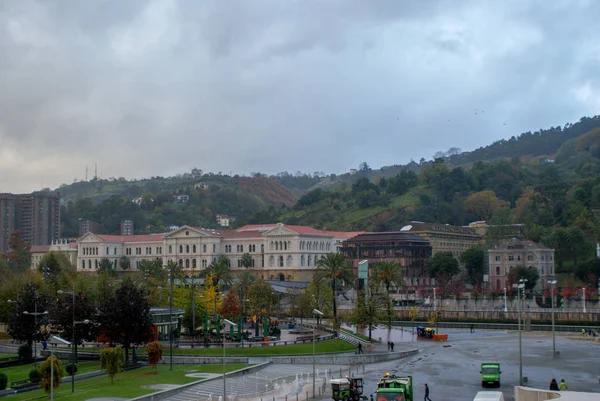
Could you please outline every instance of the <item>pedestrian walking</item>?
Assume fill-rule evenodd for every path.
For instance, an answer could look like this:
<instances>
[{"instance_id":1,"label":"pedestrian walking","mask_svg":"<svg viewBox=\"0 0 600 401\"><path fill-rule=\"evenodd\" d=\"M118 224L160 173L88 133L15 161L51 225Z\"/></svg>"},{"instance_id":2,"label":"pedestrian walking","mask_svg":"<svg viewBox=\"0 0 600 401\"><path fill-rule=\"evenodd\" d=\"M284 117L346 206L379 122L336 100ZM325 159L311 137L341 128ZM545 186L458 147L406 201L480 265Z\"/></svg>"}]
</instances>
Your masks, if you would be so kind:
<instances>
[{"instance_id":1,"label":"pedestrian walking","mask_svg":"<svg viewBox=\"0 0 600 401\"><path fill-rule=\"evenodd\" d=\"M561 382L559 386L559 390L562 391L567 391L568 389L568 387L564 379L561 379Z\"/></svg>"},{"instance_id":2,"label":"pedestrian walking","mask_svg":"<svg viewBox=\"0 0 600 401\"><path fill-rule=\"evenodd\" d=\"M358 354L362 354L363 352L362 343L359 342L358 345Z\"/></svg>"},{"instance_id":3,"label":"pedestrian walking","mask_svg":"<svg viewBox=\"0 0 600 401\"><path fill-rule=\"evenodd\" d=\"M390 352L391 348L391 343L389 340L387 343L387 351Z\"/></svg>"},{"instance_id":4,"label":"pedestrian walking","mask_svg":"<svg viewBox=\"0 0 600 401\"><path fill-rule=\"evenodd\" d=\"M371 393L370 397L370 401L375 401L373 400L373 396Z\"/></svg>"},{"instance_id":5,"label":"pedestrian walking","mask_svg":"<svg viewBox=\"0 0 600 401\"><path fill-rule=\"evenodd\" d=\"M394 352L394 343L392 340L390 343L391 352Z\"/></svg>"},{"instance_id":6,"label":"pedestrian walking","mask_svg":"<svg viewBox=\"0 0 600 401\"><path fill-rule=\"evenodd\" d=\"M474 324L471 324L470 327L470 332L473 333L474 331Z\"/></svg>"},{"instance_id":7,"label":"pedestrian walking","mask_svg":"<svg viewBox=\"0 0 600 401\"><path fill-rule=\"evenodd\" d=\"M558 383L557 382L555 378L553 378L550 383L549 389L551 390L558 391L559 389Z\"/></svg>"},{"instance_id":8,"label":"pedestrian walking","mask_svg":"<svg viewBox=\"0 0 600 401\"><path fill-rule=\"evenodd\" d=\"M45 339L43 340L42 341L43 350L47 350L47 342Z\"/></svg>"},{"instance_id":9,"label":"pedestrian walking","mask_svg":"<svg viewBox=\"0 0 600 401\"><path fill-rule=\"evenodd\" d=\"M424 401L431 401L430 397L429 399L429 394L430 390L428 384L425 384L424 386L425 390Z\"/></svg>"}]
</instances>

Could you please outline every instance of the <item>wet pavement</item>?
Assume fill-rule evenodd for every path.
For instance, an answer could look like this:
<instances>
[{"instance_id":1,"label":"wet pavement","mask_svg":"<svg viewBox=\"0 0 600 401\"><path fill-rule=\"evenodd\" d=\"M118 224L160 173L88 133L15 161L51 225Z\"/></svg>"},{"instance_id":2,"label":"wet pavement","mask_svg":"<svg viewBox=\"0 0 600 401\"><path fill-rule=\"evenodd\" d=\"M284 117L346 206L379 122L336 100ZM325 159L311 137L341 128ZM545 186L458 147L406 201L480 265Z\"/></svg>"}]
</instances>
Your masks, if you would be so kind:
<instances>
[{"instance_id":1,"label":"wet pavement","mask_svg":"<svg viewBox=\"0 0 600 401\"><path fill-rule=\"evenodd\" d=\"M519 349L517 332L489 331L478 331L470 334L469 330L449 329L442 329L443 333L449 333L449 341L442 343L420 340L407 341L407 330L400 334L393 329L390 334L391 338L396 343L396 350L411 348L420 348L419 354L406 359L365 366L365 395L374 394L377 381L387 372L398 375L412 375L414 383L414 399L419 400L424 398L424 384L428 383L430 387L430 396L432 400L472 400L479 391L499 391L494 388L482 389L479 372L481 362L500 362L502 371L500 391L504 393L505 401L514 401L513 388L519 382ZM552 333L528 332L522 336L523 376L528 378L527 386L547 389L552 378L565 379L571 391L600 392L600 364L598 360L600 353L600 343L584 341L571 334L570 337L556 335L556 349L561 352L559 357L552 358ZM384 344L377 346L377 351L386 350L386 337L382 336Z\"/></svg>"}]
</instances>

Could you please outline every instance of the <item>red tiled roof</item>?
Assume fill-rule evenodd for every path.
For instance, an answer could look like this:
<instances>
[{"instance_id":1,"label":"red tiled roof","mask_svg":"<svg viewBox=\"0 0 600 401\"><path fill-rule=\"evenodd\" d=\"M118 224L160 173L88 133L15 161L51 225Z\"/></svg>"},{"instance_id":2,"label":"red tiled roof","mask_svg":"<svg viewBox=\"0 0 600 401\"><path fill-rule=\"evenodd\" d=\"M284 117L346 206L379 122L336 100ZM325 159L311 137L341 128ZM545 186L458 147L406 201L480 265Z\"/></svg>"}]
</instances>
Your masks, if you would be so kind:
<instances>
[{"instance_id":1,"label":"red tiled roof","mask_svg":"<svg viewBox=\"0 0 600 401\"><path fill-rule=\"evenodd\" d=\"M234 239L255 238L262 238L262 232L256 231L240 231L242 232L235 230L228 230L226 231L221 231L220 234L223 238L228 239Z\"/></svg>"},{"instance_id":2,"label":"red tiled roof","mask_svg":"<svg viewBox=\"0 0 600 401\"><path fill-rule=\"evenodd\" d=\"M49 251L50 247L49 245L32 245L30 248L30 253L45 253Z\"/></svg>"},{"instance_id":3,"label":"red tiled roof","mask_svg":"<svg viewBox=\"0 0 600 401\"><path fill-rule=\"evenodd\" d=\"M285 224L282 226L303 235L326 236L331 236L325 232L307 226L287 225ZM246 231L256 231L263 232L277 227L277 224L260 224L256 225L247 225L239 228L235 231L241 232Z\"/></svg>"},{"instance_id":4,"label":"red tiled roof","mask_svg":"<svg viewBox=\"0 0 600 401\"><path fill-rule=\"evenodd\" d=\"M340 238L349 239L359 235L367 233L363 231L351 232L345 232L327 231L323 231L328 235L330 235L335 237L336 238Z\"/></svg>"},{"instance_id":5,"label":"red tiled roof","mask_svg":"<svg viewBox=\"0 0 600 401\"><path fill-rule=\"evenodd\" d=\"M162 241L164 236L168 234L162 233L160 234L138 235L121 236L119 235L112 235L94 234L103 241L108 242L143 242Z\"/></svg>"}]
</instances>

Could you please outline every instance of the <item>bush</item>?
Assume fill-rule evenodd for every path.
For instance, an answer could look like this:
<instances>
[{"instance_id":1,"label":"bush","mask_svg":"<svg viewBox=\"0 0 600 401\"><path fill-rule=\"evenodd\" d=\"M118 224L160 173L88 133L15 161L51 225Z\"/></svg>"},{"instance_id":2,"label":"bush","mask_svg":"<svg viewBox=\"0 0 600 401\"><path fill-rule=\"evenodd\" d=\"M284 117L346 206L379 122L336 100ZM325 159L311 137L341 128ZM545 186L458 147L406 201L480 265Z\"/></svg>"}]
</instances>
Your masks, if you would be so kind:
<instances>
[{"instance_id":1,"label":"bush","mask_svg":"<svg viewBox=\"0 0 600 401\"><path fill-rule=\"evenodd\" d=\"M32 349L31 345L27 344L24 344L19 347L18 352L19 359L26 361L31 360L33 355L32 354Z\"/></svg>"},{"instance_id":2,"label":"bush","mask_svg":"<svg viewBox=\"0 0 600 401\"><path fill-rule=\"evenodd\" d=\"M29 373L29 378L32 383L39 383L43 377L41 372L37 369L32 369Z\"/></svg>"},{"instance_id":3,"label":"bush","mask_svg":"<svg viewBox=\"0 0 600 401\"><path fill-rule=\"evenodd\" d=\"M5 390L7 387L8 382L8 378L6 374L2 372L0 372L0 390Z\"/></svg>"},{"instance_id":4,"label":"bush","mask_svg":"<svg viewBox=\"0 0 600 401\"><path fill-rule=\"evenodd\" d=\"M68 375L72 375L77 374L78 370L78 368L76 364L68 364L65 369ZM73 370L73 374L72 372Z\"/></svg>"}]
</instances>

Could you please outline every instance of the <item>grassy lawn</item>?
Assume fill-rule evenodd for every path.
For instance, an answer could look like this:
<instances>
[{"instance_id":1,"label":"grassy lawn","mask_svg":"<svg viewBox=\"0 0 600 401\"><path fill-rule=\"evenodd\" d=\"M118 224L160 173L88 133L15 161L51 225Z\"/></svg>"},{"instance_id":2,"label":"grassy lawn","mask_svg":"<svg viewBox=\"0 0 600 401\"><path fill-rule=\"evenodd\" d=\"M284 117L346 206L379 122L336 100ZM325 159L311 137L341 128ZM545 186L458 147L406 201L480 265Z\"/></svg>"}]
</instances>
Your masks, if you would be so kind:
<instances>
[{"instance_id":1,"label":"grassy lawn","mask_svg":"<svg viewBox=\"0 0 600 401\"><path fill-rule=\"evenodd\" d=\"M151 368L147 367L126 372L122 372L115 376L114 384L110 384L110 378L105 376L82 381L75 384L75 393L71 393L71 386L65 383L55 391L55 398L61 400L78 401L92 398L105 397L133 398L161 390L157 389L142 388L142 386L161 384L185 384L202 379L197 377L186 377L187 373L222 373L222 364L214 365L174 365L171 372L168 365L159 365L156 374ZM10 396L9 400L47 400L49 396L41 390L34 391ZM229 372L251 365L237 364L229 364L225 366Z\"/></svg>"},{"instance_id":2,"label":"grassy lawn","mask_svg":"<svg viewBox=\"0 0 600 401\"><path fill-rule=\"evenodd\" d=\"M0 369L0 372L7 374L9 383L15 381L29 379L29 371L33 369L33 363L29 364ZM100 370L100 361L87 361L85 362L81 361L77 364L78 368L78 374L83 373ZM64 367L69 361L62 361ZM38 368L39 366L41 362L38 362ZM67 376L66 372L64 376Z\"/></svg>"},{"instance_id":3,"label":"grassy lawn","mask_svg":"<svg viewBox=\"0 0 600 401\"><path fill-rule=\"evenodd\" d=\"M15 354L0 354L0 361L4 361L12 359L18 359L18 356Z\"/></svg>"},{"instance_id":4,"label":"grassy lawn","mask_svg":"<svg viewBox=\"0 0 600 401\"><path fill-rule=\"evenodd\" d=\"M250 348L246 347L242 348L226 348L226 356L251 356L274 355L297 355L312 354L313 350L312 343L271 346L262 346L256 343ZM344 341L338 340L328 340L315 343L315 353L330 353L350 351L356 350L354 346ZM223 356L222 348L186 348L184 349L173 349L173 355L179 355L217 356ZM86 348L86 351L93 352L98 352L100 349ZM167 348L162 355L166 356L170 355ZM139 354L144 354L140 349Z\"/></svg>"}]
</instances>

